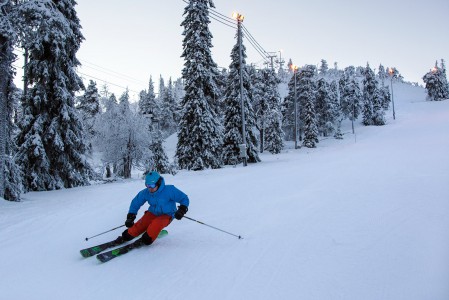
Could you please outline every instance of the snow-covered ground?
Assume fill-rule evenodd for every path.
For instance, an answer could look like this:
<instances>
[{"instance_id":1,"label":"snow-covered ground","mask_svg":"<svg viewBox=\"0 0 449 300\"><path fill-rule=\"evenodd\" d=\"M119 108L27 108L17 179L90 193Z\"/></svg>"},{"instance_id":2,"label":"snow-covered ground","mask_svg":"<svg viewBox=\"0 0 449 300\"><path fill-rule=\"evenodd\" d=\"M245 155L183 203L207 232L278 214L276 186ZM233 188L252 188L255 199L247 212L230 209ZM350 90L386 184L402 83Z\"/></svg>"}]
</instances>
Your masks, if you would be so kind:
<instances>
[{"instance_id":1,"label":"snow-covered ground","mask_svg":"<svg viewBox=\"0 0 449 300\"><path fill-rule=\"evenodd\" d=\"M85 242L85 238L123 224L130 201L143 186L143 181L139 179L58 191L27 193L21 203L0 202L0 299L133 299L335 299L448 300L449 294L449 101L426 102L424 89L402 85L395 85L396 121L388 111L388 125L380 127L356 126L356 136L347 133L344 140L327 139L320 142L317 149L289 149L278 155L262 154L263 162L245 168L241 166L197 172L180 171L176 176L166 175L167 184L174 184L189 195L191 202L188 216L244 237L243 241L189 220L173 221L168 228L169 235L146 248L142 248L104 264L99 263L95 258L81 258L79 249L113 239L121 233L120 229ZM350 131L350 124L346 124L345 133Z\"/></svg>"}]
</instances>

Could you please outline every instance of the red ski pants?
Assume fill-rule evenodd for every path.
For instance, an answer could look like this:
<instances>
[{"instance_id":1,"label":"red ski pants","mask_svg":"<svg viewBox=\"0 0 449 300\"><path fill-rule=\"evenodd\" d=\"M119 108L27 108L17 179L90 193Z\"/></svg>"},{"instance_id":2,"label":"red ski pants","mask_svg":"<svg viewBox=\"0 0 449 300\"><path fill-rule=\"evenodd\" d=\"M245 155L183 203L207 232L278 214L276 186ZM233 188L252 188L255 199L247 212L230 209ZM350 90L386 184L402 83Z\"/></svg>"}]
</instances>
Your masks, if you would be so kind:
<instances>
[{"instance_id":1,"label":"red ski pants","mask_svg":"<svg viewBox=\"0 0 449 300\"><path fill-rule=\"evenodd\" d=\"M169 225L172 219L170 215L165 215L157 216L150 212L146 211L142 218L137 221L133 226L128 229L128 232L131 236L136 237L140 235L146 231L149 236L150 236L154 242L162 229Z\"/></svg>"}]
</instances>

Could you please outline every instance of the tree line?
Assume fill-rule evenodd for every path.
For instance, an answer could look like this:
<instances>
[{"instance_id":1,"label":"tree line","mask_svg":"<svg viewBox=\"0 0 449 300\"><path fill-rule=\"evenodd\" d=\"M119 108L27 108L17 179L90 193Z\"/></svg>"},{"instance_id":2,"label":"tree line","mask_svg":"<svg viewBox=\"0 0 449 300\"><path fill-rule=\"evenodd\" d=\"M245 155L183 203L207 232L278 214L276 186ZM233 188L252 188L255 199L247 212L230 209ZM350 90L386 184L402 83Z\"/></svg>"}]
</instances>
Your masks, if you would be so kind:
<instances>
[{"instance_id":1,"label":"tree line","mask_svg":"<svg viewBox=\"0 0 449 300\"><path fill-rule=\"evenodd\" d=\"M342 138L341 123L346 119L353 122L361 118L363 125L385 125L385 113L391 102L387 79L401 81L402 77L396 69L379 66L377 74L369 67L328 68L326 60L322 60L320 68L308 64L292 72L277 72L272 68L258 69L246 63L246 49L243 43L240 58L239 39L230 51L231 62L227 70L219 70L211 55L212 35L209 30L209 9L214 7L213 0L189 0L184 9L182 57L185 61L181 79L166 82L160 77L158 94L150 76L148 88L140 93L138 103L130 103L128 90L119 96L110 93L105 85L101 92L93 80L86 87L75 69L81 64L75 56L84 38L73 0L3 0L0 4L0 118L0 196L8 200L19 200L21 192L49 190L87 185L93 180L117 176L129 178L134 167L144 171L157 170L163 173L175 173L177 169L200 170L239 164L243 156L251 163L261 162L260 153L266 151L277 155L285 147L285 143L297 136L304 147L315 148L320 136ZM432 100L448 98L445 66L443 62L423 77ZM15 56L13 52L14 47L24 48L28 59L24 67L25 89L21 90L13 85ZM174 162L170 162L163 148L164 139L176 133L178 138ZM282 100L279 90L279 83L288 80L288 95ZM101 161L97 170L92 161Z\"/></svg>"}]
</instances>

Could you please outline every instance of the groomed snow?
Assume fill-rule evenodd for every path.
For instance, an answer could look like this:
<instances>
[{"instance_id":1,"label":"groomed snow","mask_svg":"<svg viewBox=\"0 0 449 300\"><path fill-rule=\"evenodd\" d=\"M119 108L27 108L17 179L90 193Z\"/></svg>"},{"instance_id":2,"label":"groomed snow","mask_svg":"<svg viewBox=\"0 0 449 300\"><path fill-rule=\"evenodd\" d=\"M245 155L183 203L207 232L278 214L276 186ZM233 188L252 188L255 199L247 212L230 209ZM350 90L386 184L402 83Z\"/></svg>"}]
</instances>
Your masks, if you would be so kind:
<instances>
[{"instance_id":1,"label":"groomed snow","mask_svg":"<svg viewBox=\"0 0 449 300\"><path fill-rule=\"evenodd\" d=\"M56 191L27 193L19 204L0 200L0 270L1 278L0 299L77 299L281 299L448 300L449 294L449 101L425 102L425 91L421 88L397 84L394 88L396 120L388 113L386 127L365 127L357 123L355 136L350 133L350 124L346 122L344 140L324 139L316 149L288 149L279 155L261 154L263 163L197 172L180 171L176 176L165 175L167 184L174 184L189 195L191 202L188 216L244 237L243 241L189 220L173 221L168 228L169 235L151 245L101 265L95 258L81 258L80 249L113 239L120 234L120 229L85 242L85 238L123 224L130 201L144 185L140 178L113 183Z\"/></svg>"}]
</instances>

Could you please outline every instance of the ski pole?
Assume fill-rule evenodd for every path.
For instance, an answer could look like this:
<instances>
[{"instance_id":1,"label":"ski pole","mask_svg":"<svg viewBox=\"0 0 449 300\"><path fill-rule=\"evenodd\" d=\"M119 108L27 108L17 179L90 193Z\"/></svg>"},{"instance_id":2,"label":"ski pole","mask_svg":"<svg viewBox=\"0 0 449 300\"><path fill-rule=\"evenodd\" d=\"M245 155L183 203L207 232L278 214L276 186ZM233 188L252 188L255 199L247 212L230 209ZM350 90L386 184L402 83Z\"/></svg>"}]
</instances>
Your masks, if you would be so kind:
<instances>
[{"instance_id":1,"label":"ski pole","mask_svg":"<svg viewBox=\"0 0 449 300\"><path fill-rule=\"evenodd\" d=\"M115 230L124 226L126 225L122 225L117 227L116 227L107 231L101 233L93 236L91 237L86 237L85 240L88 241L90 239L98 236L109 232Z\"/></svg>"},{"instance_id":2,"label":"ski pole","mask_svg":"<svg viewBox=\"0 0 449 300\"><path fill-rule=\"evenodd\" d=\"M183 217L186 218L192 221L194 221L198 223L212 228L228 234L239 238L239 239L243 239L244 238L239 235L234 234L223 230L210 225L206 224L202 222L186 216Z\"/></svg>"}]
</instances>

